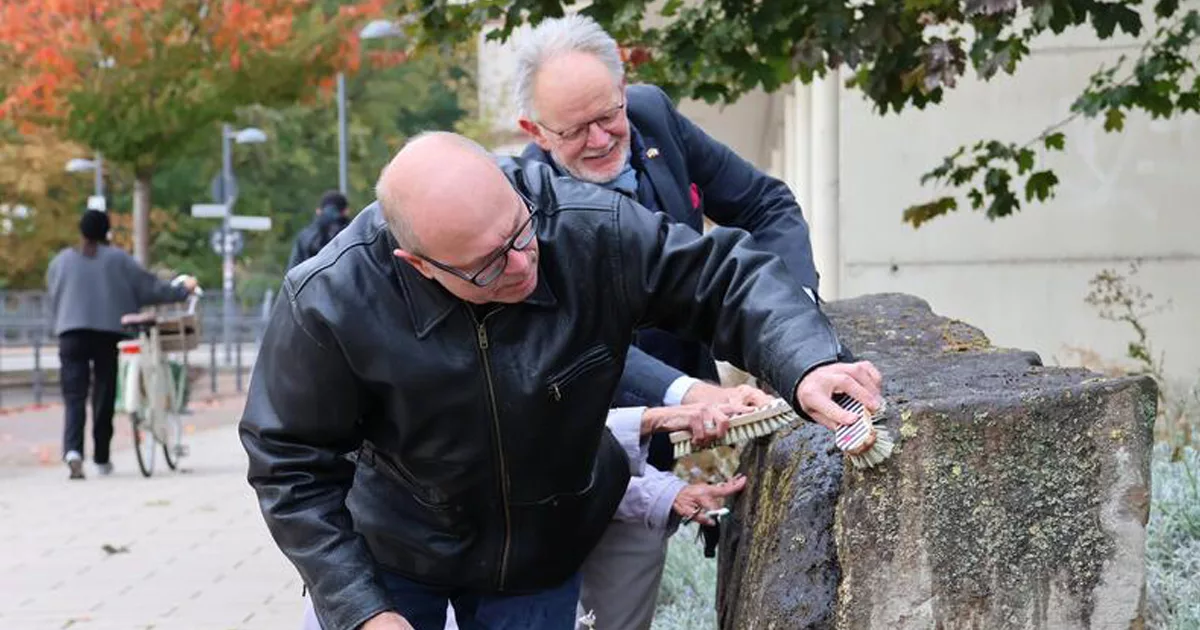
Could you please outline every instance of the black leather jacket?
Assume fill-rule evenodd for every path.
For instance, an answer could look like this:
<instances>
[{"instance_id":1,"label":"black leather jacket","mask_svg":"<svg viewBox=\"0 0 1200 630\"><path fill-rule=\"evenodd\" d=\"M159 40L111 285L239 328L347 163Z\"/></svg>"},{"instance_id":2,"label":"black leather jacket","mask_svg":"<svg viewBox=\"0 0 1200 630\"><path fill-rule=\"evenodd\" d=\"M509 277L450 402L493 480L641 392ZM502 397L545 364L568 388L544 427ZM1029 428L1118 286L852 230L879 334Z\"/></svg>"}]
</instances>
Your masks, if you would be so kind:
<instances>
[{"instance_id":1,"label":"black leather jacket","mask_svg":"<svg viewBox=\"0 0 1200 630\"><path fill-rule=\"evenodd\" d=\"M380 567L426 584L515 593L556 586L575 573L609 522L627 484L629 462L603 425L635 327L648 324L712 343L716 355L765 378L779 391L791 391L808 370L836 359L837 342L827 320L799 290L777 258L748 248L742 230L718 229L705 238L602 188L555 176L544 164L505 159L500 162L509 178L538 207L539 279L534 293L522 304L473 308L391 255L395 245L376 206L368 207L329 246L288 274L257 359L239 435L249 455L249 477L273 536L309 586L326 630L348 630L390 606L374 575Z\"/></svg>"}]
</instances>

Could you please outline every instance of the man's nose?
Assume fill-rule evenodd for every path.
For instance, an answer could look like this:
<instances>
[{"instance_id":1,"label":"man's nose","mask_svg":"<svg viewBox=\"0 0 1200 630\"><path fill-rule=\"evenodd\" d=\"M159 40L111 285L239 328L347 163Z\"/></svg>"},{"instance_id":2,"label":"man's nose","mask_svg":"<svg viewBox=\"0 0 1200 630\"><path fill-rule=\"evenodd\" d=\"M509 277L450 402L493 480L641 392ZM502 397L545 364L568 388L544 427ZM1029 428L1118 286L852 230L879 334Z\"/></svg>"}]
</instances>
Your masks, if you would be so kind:
<instances>
[{"instance_id":1,"label":"man's nose","mask_svg":"<svg viewBox=\"0 0 1200 630\"><path fill-rule=\"evenodd\" d=\"M521 250L514 248L510 249L507 254L509 258L507 264L507 271L511 274L516 275L520 275L527 271L531 263L534 246L531 242L529 246Z\"/></svg>"},{"instance_id":2,"label":"man's nose","mask_svg":"<svg viewBox=\"0 0 1200 630\"><path fill-rule=\"evenodd\" d=\"M588 125L587 144L587 148L597 148L606 147L609 143L612 134L603 128L599 123L593 122Z\"/></svg>"}]
</instances>

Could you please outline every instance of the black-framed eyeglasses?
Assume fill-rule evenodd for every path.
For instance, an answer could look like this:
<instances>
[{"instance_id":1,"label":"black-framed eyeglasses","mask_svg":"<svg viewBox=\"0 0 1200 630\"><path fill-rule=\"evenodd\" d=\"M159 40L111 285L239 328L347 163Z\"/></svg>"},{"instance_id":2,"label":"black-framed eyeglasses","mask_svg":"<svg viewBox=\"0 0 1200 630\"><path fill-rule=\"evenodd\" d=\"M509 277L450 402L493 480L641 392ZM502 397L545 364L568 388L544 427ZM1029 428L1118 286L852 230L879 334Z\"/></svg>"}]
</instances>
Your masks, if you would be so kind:
<instances>
[{"instance_id":1,"label":"black-framed eyeglasses","mask_svg":"<svg viewBox=\"0 0 1200 630\"><path fill-rule=\"evenodd\" d=\"M488 257L475 273L467 273L418 253L417 256L439 269L480 287L486 287L502 275L507 266L510 251L523 251L531 245L536 235L536 219L539 212L524 195L517 194L522 200L530 214L504 246Z\"/></svg>"},{"instance_id":2,"label":"black-framed eyeglasses","mask_svg":"<svg viewBox=\"0 0 1200 630\"><path fill-rule=\"evenodd\" d=\"M586 137L591 125L598 125L607 132L611 133L620 120L627 103L623 102L606 111L599 116L585 123L580 124L561 131L549 127L542 123L536 123L541 127L558 137L560 141L570 144L578 141Z\"/></svg>"}]
</instances>

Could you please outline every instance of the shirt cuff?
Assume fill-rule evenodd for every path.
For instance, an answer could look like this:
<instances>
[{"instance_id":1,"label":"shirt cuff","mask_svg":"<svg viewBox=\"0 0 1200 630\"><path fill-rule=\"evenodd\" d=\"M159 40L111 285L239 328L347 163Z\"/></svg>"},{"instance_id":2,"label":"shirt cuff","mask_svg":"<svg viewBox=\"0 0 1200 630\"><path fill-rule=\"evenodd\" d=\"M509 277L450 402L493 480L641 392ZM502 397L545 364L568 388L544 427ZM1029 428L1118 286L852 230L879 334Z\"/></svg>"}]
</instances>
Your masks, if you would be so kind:
<instances>
[{"instance_id":1,"label":"shirt cuff","mask_svg":"<svg viewBox=\"0 0 1200 630\"><path fill-rule=\"evenodd\" d=\"M686 375L683 375L674 380L663 395L663 406L673 406L682 404L682 400L692 385L699 380Z\"/></svg>"},{"instance_id":2,"label":"shirt cuff","mask_svg":"<svg viewBox=\"0 0 1200 630\"><path fill-rule=\"evenodd\" d=\"M642 525L648 529L662 533L666 537L671 534L679 519L675 518L673 503L677 495L688 484L672 473L658 470L647 466L645 476L631 478L624 495L614 515L614 520Z\"/></svg>"},{"instance_id":3,"label":"shirt cuff","mask_svg":"<svg viewBox=\"0 0 1200 630\"><path fill-rule=\"evenodd\" d=\"M631 474L635 476L642 475L648 455L649 447L649 436L643 439L641 433L642 420L646 407L624 407L609 410L606 421L606 426L624 450L629 460Z\"/></svg>"},{"instance_id":4,"label":"shirt cuff","mask_svg":"<svg viewBox=\"0 0 1200 630\"><path fill-rule=\"evenodd\" d=\"M650 485L651 495L649 499L649 507L647 511L646 524L652 530L667 532L674 512L673 503L679 492L689 484L672 473L661 471L649 466L648 471L654 471L648 474L656 474L656 483Z\"/></svg>"}]
</instances>

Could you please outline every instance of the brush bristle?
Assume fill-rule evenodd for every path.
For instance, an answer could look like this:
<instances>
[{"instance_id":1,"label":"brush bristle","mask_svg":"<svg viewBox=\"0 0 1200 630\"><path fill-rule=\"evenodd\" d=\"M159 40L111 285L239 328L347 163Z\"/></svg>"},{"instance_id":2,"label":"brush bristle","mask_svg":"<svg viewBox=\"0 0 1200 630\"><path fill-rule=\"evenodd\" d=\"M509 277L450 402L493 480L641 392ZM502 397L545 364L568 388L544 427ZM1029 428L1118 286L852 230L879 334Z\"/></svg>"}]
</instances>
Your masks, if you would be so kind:
<instances>
[{"instance_id":1,"label":"brush bristle","mask_svg":"<svg viewBox=\"0 0 1200 630\"><path fill-rule=\"evenodd\" d=\"M835 444L845 452L852 465L859 469L871 468L885 461L893 452L894 444L890 435L886 429L875 425L871 416L866 410L863 404L845 394L836 394L833 399L839 406L859 416L858 422L840 427L835 433ZM859 449L874 434L874 443L867 451L855 454L849 453Z\"/></svg>"},{"instance_id":2,"label":"brush bristle","mask_svg":"<svg viewBox=\"0 0 1200 630\"><path fill-rule=\"evenodd\" d=\"M875 440L873 446L865 452L846 456L856 468L863 469L875 466L890 457L895 445L886 429L876 426L863 405L856 400L844 394L836 394L833 399L838 405L859 416L859 422L839 428L835 434L835 442L842 451L856 450L874 434ZM775 399L772 403L760 407L754 411L731 419L730 427L724 438L709 445L705 448L744 443L771 434L796 422L800 416L782 399ZM671 434L675 459L690 455L694 450L690 433L682 431Z\"/></svg>"},{"instance_id":3,"label":"brush bristle","mask_svg":"<svg viewBox=\"0 0 1200 630\"><path fill-rule=\"evenodd\" d=\"M773 433L794 423L799 417L783 399L775 399L770 403L745 414L731 418L730 427L724 438L705 447L710 448L723 445L729 446L744 443ZM683 457L693 452L693 444L689 433L682 431L671 434L675 458Z\"/></svg>"}]
</instances>

